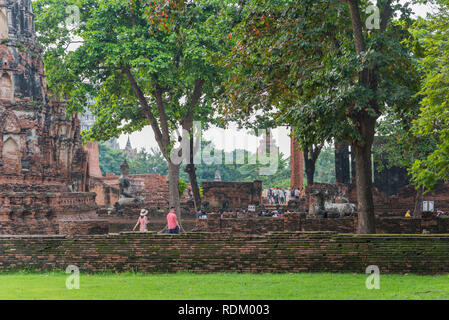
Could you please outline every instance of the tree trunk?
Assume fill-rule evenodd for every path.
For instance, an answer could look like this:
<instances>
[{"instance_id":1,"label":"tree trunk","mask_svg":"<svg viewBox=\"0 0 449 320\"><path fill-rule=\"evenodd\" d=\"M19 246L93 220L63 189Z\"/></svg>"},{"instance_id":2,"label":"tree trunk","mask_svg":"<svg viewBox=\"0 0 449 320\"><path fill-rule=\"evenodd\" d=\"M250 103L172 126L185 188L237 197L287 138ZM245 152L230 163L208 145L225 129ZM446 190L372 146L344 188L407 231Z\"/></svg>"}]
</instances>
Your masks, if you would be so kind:
<instances>
[{"instance_id":1,"label":"tree trunk","mask_svg":"<svg viewBox=\"0 0 449 320\"><path fill-rule=\"evenodd\" d=\"M188 173L193 195L195 207L195 211L201 208L201 197L199 188L197 180L196 171L195 165L192 163L186 165L185 172Z\"/></svg>"},{"instance_id":2,"label":"tree trunk","mask_svg":"<svg viewBox=\"0 0 449 320\"><path fill-rule=\"evenodd\" d=\"M306 175L307 181L307 185L310 186L314 184L315 165L315 161L314 163L313 159L305 159Z\"/></svg>"},{"instance_id":3,"label":"tree trunk","mask_svg":"<svg viewBox=\"0 0 449 320\"><path fill-rule=\"evenodd\" d=\"M180 206L179 183L179 179L180 165L176 165L174 164L170 161L168 161L169 173L169 208L173 207L175 208L179 223L181 224L181 213Z\"/></svg>"},{"instance_id":4,"label":"tree trunk","mask_svg":"<svg viewBox=\"0 0 449 320\"><path fill-rule=\"evenodd\" d=\"M356 183L356 169L355 154L354 149L351 145L351 178L351 183L354 184Z\"/></svg>"},{"instance_id":5,"label":"tree trunk","mask_svg":"<svg viewBox=\"0 0 449 320\"><path fill-rule=\"evenodd\" d=\"M349 165L350 167L349 158L349 145L345 142L335 141L334 145L335 153L335 175L336 183L350 183L350 172Z\"/></svg>"},{"instance_id":6,"label":"tree trunk","mask_svg":"<svg viewBox=\"0 0 449 320\"><path fill-rule=\"evenodd\" d=\"M415 204L414 208L413 217L417 218L421 218L422 216L422 212L423 206L422 208L423 198L423 187L418 187L416 196L415 200Z\"/></svg>"},{"instance_id":7,"label":"tree trunk","mask_svg":"<svg viewBox=\"0 0 449 320\"><path fill-rule=\"evenodd\" d=\"M321 151L322 146L315 146L315 149L312 145L312 147L305 147L303 152L304 156L305 168L306 169L307 185L309 186L314 184L314 177L316 166L316 162L318 158Z\"/></svg>"},{"instance_id":8,"label":"tree trunk","mask_svg":"<svg viewBox=\"0 0 449 320\"><path fill-rule=\"evenodd\" d=\"M378 76L377 78L378 65L369 68L365 68L359 72L359 85L368 89L368 88L374 93L369 102L369 108L362 110L350 110L351 117L354 122L361 137L360 142L358 139L352 142L356 163L356 183L358 203L358 233L365 234L375 233L375 222L373 198L372 192L371 151L374 138L376 120L381 114L379 106L376 98L376 94L378 87ZM361 54L366 51L366 47L363 32L363 26L360 13L359 0L347 0L350 12L355 48L357 53ZM386 30L387 25L392 13L391 5L391 1L385 1L382 8L379 34ZM381 46L375 50L381 51Z\"/></svg>"},{"instance_id":9,"label":"tree trunk","mask_svg":"<svg viewBox=\"0 0 449 320\"><path fill-rule=\"evenodd\" d=\"M376 233L375 228L375 224L374 207L372 189L372 172L371 155L373 139L374 135L375 119L367 117L360 120L360 132L364 139L364 143L353 142L353 147L355 155L356 165L356 181L357 199L358 205L357 209L358 215L358 234L372 234Z\"/></svg>"},{"instance_id":10,"label":"tree trunk","mask_svg":"<svg viewBox=\"0 0 449 320\"><path fill-rule=\"evenodd\" d=\"M194 157L195 153L199 150L194 149L195 145L194 144L194 137L192 133L191 132L190 139L190 148L189 163L186 165L185 172L188 173L193 195L194 200L195 210L196 211L201 208L201 197L199 188L197 180L196 169L195 165L194 164Z\"/></svg>"}]
</instances>

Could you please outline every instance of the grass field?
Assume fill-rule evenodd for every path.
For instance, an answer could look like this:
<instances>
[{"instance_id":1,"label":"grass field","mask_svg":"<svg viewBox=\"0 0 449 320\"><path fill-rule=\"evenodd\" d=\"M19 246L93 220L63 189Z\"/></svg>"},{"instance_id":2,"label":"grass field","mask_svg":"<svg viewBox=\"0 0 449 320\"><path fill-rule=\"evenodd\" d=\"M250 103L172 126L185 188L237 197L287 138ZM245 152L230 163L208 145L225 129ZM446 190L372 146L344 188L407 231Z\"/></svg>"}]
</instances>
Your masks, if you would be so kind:
<instances>
[{"instance_id":1,"label":"grass field","mask_svg":"<svg viewBox=\"0 0 449 320\"><path fill-rule=\"evenodd\" d=\"M0 299L86 299L90 300L105 299L161 299L165 300L180 299L216 299L220 300L247 299L400 299L449 299L449 276L380 275L380 290L368 290L365 286L367 275L361 274L311 274L307 273L295 274L206 274L202 275L185 273L175 274L135 274L131 273L113 274L98 274L92 275L80 274L80 290L68 290L65 285L68 275L61 273L14 273L12 274L0 274Z\"/></svg>"}]
</instances>

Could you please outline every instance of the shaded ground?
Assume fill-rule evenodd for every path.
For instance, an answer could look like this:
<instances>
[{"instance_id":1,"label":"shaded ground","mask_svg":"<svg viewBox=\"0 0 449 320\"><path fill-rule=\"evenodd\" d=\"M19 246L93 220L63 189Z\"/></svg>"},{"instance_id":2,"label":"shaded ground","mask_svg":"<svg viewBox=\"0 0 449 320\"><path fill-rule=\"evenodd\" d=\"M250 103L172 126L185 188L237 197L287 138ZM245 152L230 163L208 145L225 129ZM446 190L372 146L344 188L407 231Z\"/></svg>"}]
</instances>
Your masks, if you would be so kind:
<instances>
[{"instance_id":1,"label":"shaded ground","mask_svg":"<svg viewBox=\"0 0 449 320\"><path fill-rule=\"evenodd\" d=\"M92 275L80 274L80 290L68 290L65 285L68 275L64 273L15 273L11 274L0 274L0 299L162 299L166 300L179 299L290 299L449 299L449 275L437 276L397 275L380 275L380 290L366 290L365 282L368 276L364 274L311 274L307 273L295 274L206 274L202 275L185 273L175 274L134 274L130 273L114 274L98 274Z\"/></svg>"}]
</instances>

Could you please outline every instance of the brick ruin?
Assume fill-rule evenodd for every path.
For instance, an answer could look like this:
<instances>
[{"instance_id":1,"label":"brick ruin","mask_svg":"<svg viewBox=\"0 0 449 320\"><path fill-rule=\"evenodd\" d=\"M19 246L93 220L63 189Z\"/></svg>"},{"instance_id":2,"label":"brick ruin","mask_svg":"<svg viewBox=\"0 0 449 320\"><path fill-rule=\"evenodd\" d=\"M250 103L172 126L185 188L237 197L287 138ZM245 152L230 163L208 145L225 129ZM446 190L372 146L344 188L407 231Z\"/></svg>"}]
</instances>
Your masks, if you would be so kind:
<instances>
[{"instance_id":1,"label":"brick ruin","mask_svg":"<svg viewBox=\"0 0 449 320\"><path fill-rule=\"evenodd\" d=\"M290 212L285 212L282 217L260 217L256 215L246 214L238 216L234 213L230 213L218 214L214 213L208 214L208 219L200 221L199 231L224 233L238 235L260 235L275 232L308 232L329 231L341 233L357 233L357 215L349 217L333 218L310 218L306 213ZM437 234L449 234L449 219L432 216L428 216L423 218L385 217L376 217L376 234L420 234L424 233Z\"/></svg>"},{"instance_id":2,"label":"brick ruin","mask_svg":"<svg viewBox=\"0 0 449 320\"><path fill-rule=\"evenodd\" d=\"M247 210L249 205L258 205L262 204L262 181L246 182L232 182L215 181L211 182L202 182L203 194L203 204L212 210L227 209L242 209Z\"/></svg>"},{"instance_id":3,"label":"brick ruin","mask_svg":"<svg viewBox=\"0 0 449 320\"><path fill-rule=\"evenodd\" d=\"M134 174L127 176L131 183L131 190L133 195L143 200L145 206L153 208L168 209L168 190L167 177L156 174ZM109 173L102 177L95 177L90 179L90 190L97 194L97 204L102 207L112 207L118 200L119 187L118 183L119 176L114 174Z\"/></svg>"},{"instance_id":4,"label":"brick ruin","mask_svg":"<svg viewBox=\"0 0 449 320\"><path fill-rule=\"evenodd\" d=\"M1 273L23 270L36 271L58 271L65 270L69 264L79 266L81 272L138 272L155 273L178 272L211 273L217 272L282 273L311 272L364 273L368 265L377 265L382 274L449 274L449 235L364 235L338 234L334 232L309 232L305 233L289 232L245 236L211 233L194 233L179 235L128 232L117 234L69 237L63 236L0 236Z\"/></svg>"},{"instance_id":5,"label":"brick ruin","mask_svg":"<svg viewBox=\"0 0 449 320\"><path fill-rule=\"evenodd\" d=\"M90 144L83 149L81 144L80 125L76 114L70 119L66 117L64 103L48 99L42 60L35 45L34 17L30 0L3 0L0 5L0 201L0 233L6 234L47 233L59 233L62 229L66 230L77 221L87 221L86 228L106 231L106 227L90 227L98 222L97 206L102 207L101 216L118 200L118 176L110 174L103 177L99 168L98 153L98 144ZM402 216L405 211L413 208L416 191L408 183L408 179L403 169L395 167L374 175L376 215ZM250 204L261 205L262 182L258 181L252 182L226 182L216 181L203 183L204 201L210 209L217 210L222 208L247 209ZM357 203L354 185L349 182L355 171L348 173L353 164L349 159L348 144L336 144L336 177L338 182L335 186L320 184L308 187L307 201L296 208L302 212L309 211L316 200L311 193L312 189L325 189L332 202L341 203L343 198L352 203ZM162 213L167 210L168 189L166 176L149 175L130 175L133 193L144 200L143 207L159 209ZM291 185L297 187L303 186L303 155L299 150L296 140L292 136ZM436 208L449 211L449 184L440 184L433 193L424 195L424 201L434 200ZM139 208L135 207L129 214L134 219ZM186 213L190 209L185 203Z\"/></svg>"},{"instance_id":6,"label":"brick ruin","mask_svg":"<svg viewBox=\"0 0 449 320\"><path fill-rule=\"evenodd\" d=\"M299 149L299 145L297 141L294 136L291 136L290 141L291 158L290 159L290 187L293 189L300 189L304 187L304 154Z\"/></svg>"},{"instance_id":7,"label":"brick ruin","mask_svg":"<svg viewBox=\"0 0 449 320\"><path fill-rule=\"evenodd\" d=\"M76 114L71 118L66 117L64 103L48 99L43 63L35 43L34 17L31 0L3 0L0 5L0 204L0 234L57 234L63 225L74 225L81 221L89 221L90 227L78 232L82 233L103 232L107 229L103 220L99 220L96 212L95 193L87 193L89 181L86 152L82 148L79 124Z\"/></svg>"},{"instance_id":8,"label":"brick ruin","mask_svg":"<svg viewBox=\"0 0 449 320\"><path fill-rule=\"evenodd\" d=\"M403 217L408 209L413 213L417 192L414 185L406 184L399 188L394 193L389 195L385 190L392 190L390 185L387 184L380 188L373 186L374 209L376 217L391 217L398 216ZM342 203L347 202L357 204L357 197L355 184L334 184L317 183L306 188L307 198L307 210L309 213L316 204L318 198L314 195L315 191L321 191L326 194L326 200L335 203ZM434 201L434 208L449 213L449 183L439 183L432 191L423 195L423 201Z\"/></svg>"},{"instance_id":9,"label":"brick ruin","mask_svg":"<svg viewBox=\"0 0 449 320\"><path fill-rule=\"evenodd\" d=\"M96 202L99 207L104 209L113 207L119 198L119 175L108 173L103 177L99 164L99 150L97 142L91 142L84 147L88 158L88 166L90 177L88 189L96 194ZM154 208L158 208L165 211L168 209L168 203L167 201L169 192L168 189L167 177L157 174L131 174L127 176L131 183L131 192L134 196L143 200L143 207Z\"/></svg>"}]
</instances>

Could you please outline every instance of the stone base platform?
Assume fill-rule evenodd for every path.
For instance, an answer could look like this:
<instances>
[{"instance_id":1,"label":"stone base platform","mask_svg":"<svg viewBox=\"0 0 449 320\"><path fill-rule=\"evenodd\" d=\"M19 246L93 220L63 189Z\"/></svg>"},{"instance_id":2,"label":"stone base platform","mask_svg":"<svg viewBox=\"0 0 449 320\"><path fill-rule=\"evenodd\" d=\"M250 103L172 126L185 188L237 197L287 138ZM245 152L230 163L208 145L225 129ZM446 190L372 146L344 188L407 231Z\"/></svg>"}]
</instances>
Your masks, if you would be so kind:
<instances>
[{"instance_id":1,"label":"stone base platform","mask_svg":"<svg viewBox=\"0 0 449 320\"><path fill-rule=\"evenodd\" d=\"M97 214L97 207L94 193L51 192L47 193L39 192L4 192L0 194L0 234L5 235L20 235L33 234L37 235L54 234L103 234L108 233L108 225L107 220L99 218Z\"/></svg>"},{"instance_id":2,"label":"stone base platform","mask_svg":"<svg viewBox=\"0 0 449 320\"><path fill-rule=\"evenodd\" d=\"M389 273L440 274L449 274L449 235L366 235L340 234L333 232L289 232L262 235L240 236L216 233L190 233L178 235L160 235L153 233L125 233L104 235L71 237L63 236L0 236L0 272L6 272L23 270L34 271L64 271L68 265L77 265L82 272L144 272L151 273L184 272L209 273L218 272L282 273L307 272L342 272L364 274L367 266L374 265L379 267L381 274Z\"/></svg>"}]
</instances>

